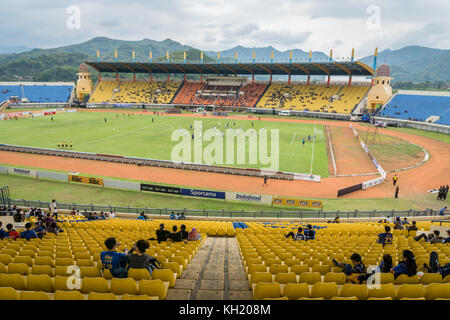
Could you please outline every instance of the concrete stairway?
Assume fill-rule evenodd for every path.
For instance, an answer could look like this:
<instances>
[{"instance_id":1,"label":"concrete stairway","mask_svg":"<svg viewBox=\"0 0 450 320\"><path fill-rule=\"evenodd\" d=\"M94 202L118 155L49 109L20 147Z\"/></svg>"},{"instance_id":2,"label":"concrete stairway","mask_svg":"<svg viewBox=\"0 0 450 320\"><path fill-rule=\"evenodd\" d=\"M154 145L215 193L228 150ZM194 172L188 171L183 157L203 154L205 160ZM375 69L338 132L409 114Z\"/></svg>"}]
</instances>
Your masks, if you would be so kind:
<instances>
[{"instance_id":1,"label":"concrete stairway","mask_svg":"<svg viewBox=\"0 0 450 320\"><path fill-rule=\"evenodd\" d=\"M173 288L168 289L167 300L252 300L252 295L240 255L236 238L220 237L208 237L204 243L177 281Z\"/></svg>"}]
</instances>

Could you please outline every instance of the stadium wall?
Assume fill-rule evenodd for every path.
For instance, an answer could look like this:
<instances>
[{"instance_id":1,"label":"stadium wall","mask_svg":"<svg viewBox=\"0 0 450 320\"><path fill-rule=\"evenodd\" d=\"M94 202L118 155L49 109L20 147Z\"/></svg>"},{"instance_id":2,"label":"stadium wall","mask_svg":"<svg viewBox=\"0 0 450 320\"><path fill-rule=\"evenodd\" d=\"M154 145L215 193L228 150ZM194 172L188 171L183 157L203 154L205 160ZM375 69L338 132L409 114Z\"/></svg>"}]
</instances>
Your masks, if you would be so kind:
<instances>
[{"instance_id":1,"label":"stadium wall","mask_svg":"<svg viewBox=\"0 0 450 320\"><path fill-rule=\"evenodd\" d=\"M379 117L375 116L374 119L376 121L383 122L396 123L399 127L403 127L423 130L433 132L446 134L450 134L450 126L443 125L430 123L420 122L413 121L400 119L390 118Z\"/></svg>"}]
</instances>

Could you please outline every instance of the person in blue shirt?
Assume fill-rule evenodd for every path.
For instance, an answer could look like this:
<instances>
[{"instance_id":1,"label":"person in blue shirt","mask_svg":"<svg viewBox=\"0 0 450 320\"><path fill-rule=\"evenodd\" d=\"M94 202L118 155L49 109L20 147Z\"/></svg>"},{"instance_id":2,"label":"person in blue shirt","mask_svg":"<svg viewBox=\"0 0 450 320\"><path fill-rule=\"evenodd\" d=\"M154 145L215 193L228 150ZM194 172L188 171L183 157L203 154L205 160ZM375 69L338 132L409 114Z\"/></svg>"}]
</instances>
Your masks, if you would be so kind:
<instances>
[{"instance_id":1,"label":"person in blue shirt","mask_svg":"<svg viewBox=\"0 0 450 320\"><path fill-rule=\"evenodd\" d=\"M439 215L442 216L446 215L445 214L445 212L444 212L447 208L447 206L443 207L439 212Z\"/></svg>"},{"instance_id":2,"label":"person in blue shirt","mask_svg":"<svg viewBox=\"0 0 450 320\"><path fill-rule=\"evenodd\" d=\"M359 278L361 275L366 273L366 268L362 261L362 259L361 255L357 253L353 253L350 257L351 263L352 261L353 266L349 264L343 263L339 263L336 259L332 259L333 264L337 267L339 267L343 269L343 271L347 277L348 281L352 283L359 284L361 283L361 279L360 281Z\"/></svg>"},{"instance_id":3,"label":"person in blue shirt","mask_svg":"<svg viewBox=\"0 0 450 320\"><path fill-rule=\"evenodd\" d=\"M32 229L32 223L29 222L25 224L25 226L26 230L20 233L20 238L23 238L28 240L28 241L32 238L38 238L38 236L36 232Z\"/></svg>"},{"instance_id":4,"label":"person in blue shirt","mask_svg":"<svg viewBox=\"0 0 450 320\"><path fill-rule=\"evenodd\" d=\"M307 226L307 230L306 228L304 232L306 239L307 240L314 240L315 238L315 229L314 231L312 225L308 224Z\"/></svg>"},{"instance_id":5,"label":"person in blue shirt","mask_svg":"<svg viewBox=\"0 0 450 320\"><path fill-rule=\"evenodd\" d=\"M432 251L430 254L429 266L425 262L424 265L424 269L428 271L430 273L440 273L443 279L448 275L450 274L450 263L446 263L445 265L441 266L439 262L439 259L438 254L436 251Z\"/></svg>"},{"instance_id":6,"label":"person in blue shirt","mask_svg":"<svg viewBox=\"0 0 450 320\"><path fill-rule=\"evenodd\" d=\"M118 278L127 278L127 258L128 250L125 249L123 254L115 251L120 246L120 242L118 243L114 237L109 237L111 238L106 239L104 243L108 250L102 252L100 256L102 263L103 269L109 269L113 277Z\"/></svg>"},{"instance_id":7,"label":"person in blue shirt","mask_svg":"<svg viewBox=\"0 0 450 320\"><path fill-rule=\"evenodd\" d=\"M170 215L170 220L175 220L175 214L173 211Z\"/></svg>"},{"instance_id":8,"label":"person in blue shirt","mask_svg":"<svg viewBox=\"0 0 450 320\"><path fill-rule=\"evenodd\" d=\"M393 266L393 262L392 257L390 254L384 254L383 259L380 264L374 271L370 273L362 274L358 277L358 280L362 283L363 281L367 281L370 277L376 273L389 273Z\"/></svg>"},{"instance_id":9,"label":"person in blue shirt","mask_svg":"<svg viewBox=\"0 0 450 320\"><path fill-rule=\"evenodd\" d=\"M44 229L43 222L41 221L37 221L35 224L34 230L39 238L41 239L45 236L46 232L45 227Z\"/></svg>"},{"instance_id":10,"label":"person in blue shirt","mask_svg":"<svg viewBox=\"0 0 450 320\"><path fill-rule=\"evenodd\" d=\"M380 234L378 234L378 243L379 243L383 244L383 248L386 244L392 244L393 238L392 232L391 234L390 232L391 228L389 226L385 226L385 232Z\"/></svg>"},{"instance_id":11,"label":"person in blue shirt","mask_svg":"<svg viewBox=\"0 0 450 320\"><path fill-rule=\"evenodd\" d=\"M142 212L137 219L142 220L147 220L147 218L144 212Z\"/></svg>"},{"instance_id":12,"label":"person in blue shirt","mask_svg":"<svg viewBox=\"0 0 450 320\"><path fill-rule=\"evenodd\" d=\"M444 243L450 243L450 229L448 230L447 231L447 236L449 237L445 238ZM1 228L1 224L0 226Z\"/></svg>"},{"instance_id":13,"label":"person in blue shirt","mask_svg":"<svg viewBox=\"0 0 450 320\"><path fill-rule=\"evenodd\" d=\"M395 267L391 269L391 274L393 272L395 280L400 274L405 274L411 277L417 274L417 267L414 255L410 250L404 250L402 254L402 261Z\"/></svg>"},{"instance_id":14,"label":"person in blue shirt","mask_svg":"<svg viewBox=\"0 0 450 320\"><path fill-rule=\"evenodd\" d=\"M295 234L292 232L291 232L284 236L287 238L292 237L292 238L294 241L301 240L305 240L305 236L306 235L302 234L303 228L301 227L299 227L296 234Z\"/></svg>"},{"instance_id":15,"label":"person in blue shirt","mask_svg":"<svg viewBox=\"0 0 450 320\"><path fill-rule=\"evenodd\" d=\"M8 233L2 228L2 223L0 220L0 239L2 239L6 237L8 237Z\"/></svg>"}]
</instances>

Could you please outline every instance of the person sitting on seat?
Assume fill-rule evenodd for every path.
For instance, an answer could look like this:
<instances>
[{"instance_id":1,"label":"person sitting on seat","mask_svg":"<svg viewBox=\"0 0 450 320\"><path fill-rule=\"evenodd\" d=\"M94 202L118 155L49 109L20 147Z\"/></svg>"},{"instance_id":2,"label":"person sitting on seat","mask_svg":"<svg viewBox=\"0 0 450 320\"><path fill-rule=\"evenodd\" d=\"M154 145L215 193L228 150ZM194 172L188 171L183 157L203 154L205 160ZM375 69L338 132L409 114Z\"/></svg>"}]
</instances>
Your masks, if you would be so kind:
<instances>
[{"instance_id":1,"label":"person sitting on seat","mask_svg":"<svg viewBox=\"0 0 450 320\"><path fill-rule=\"evenodd\" d=\"M286 238L293 237L291 238L295 241L300 240L305 240L305 235L301 232L303 232L303 228L302 227L298 227L297 233L294 234L292 231L286 235L285 236Z\"/></svg>"},{"instance_id":2,"label":"person sitting on seat","mask_svg":"<svg viewBox=\"0 0 450 320\"><path fill-rule=\"evenodd\" d=\"M168 239L169 239L174 242L181 242L182 240L182 236L181 232L177 231L178 229L176 225L175 224L172 228L172 232L168 235Z\"/></svg>"},{"instance_id":3,"label":"person sitting on seat","mask_svg":"<svg viewBox=\"0 0 450 320\"><path fill-rule=\"evenodd\" d=\"M438 253L434 251L433 250L430 254L429 266L425 262L424 264L424 269L428 271L430 273L439 273L441 274L443 279L448 275L450 274L450 263L447 263L443 266L441 266L439 262Z\"/></svg>"},{"instance_id":4,"label":"person sitting on seat","mask_svg":"<svg viewBox=\"0 0 450 320\"><path fill-rule=\"evenodd\" d=\"M38 238L42 239L45 235L46 233L46 229L45 231L44 225L42 221L38 221L35 223L35 227L34 230L36 233L38 237Z\"/></svg>"},{"instance_id":5,"label":"person sitting on seat","mask_svg":"<svg viewBox=\"0 0 450 320\"><path fill-rule=\"evenodd\" d=\"M358 279L361 283L368 280L368 278L376 273L389 273L390 271L393 267L393 263L392 256L389 254L384 254L383 259L380 264L374 271L370 273L362 274L358 277Z\"/></svg>"},{"instance_id":6,"label":"person sitting on seat","mask_svg":"<svg viewBox=\"0 0 450 320\"><path fill-rule=\"evenodd\" d=\"M390 232L391 228L389 226L385 226L385 232L383 233L378 234L378 243L380 243L384 246L383 247L387 244L392 244L393 238L392 232L391 234Z\"/></svg>"},{"instance_id":7,"label":"person sitting on seat","mask_svg":"<svg viewBox=\"0 0 450 320\"><path fill-rule=\"evenodd\" d=\"M20 235L14 228L13 230L13 226L10 222L10 224L7 224L6 229L7 227L7 231L6 233L8 238L15 240L20 237Z\"/></svg>"},{"instance_id":8,"label":"person sitting on seat","mask_svg":"<svg viewBox=\"0 0 450 320\"><path fill-rule=\"evenodd\" d=\"M156 231L156 235L158 243L160 243L163 241L167 241L169 234L170 236L170 231L164 229L165 227L163 223L161 223L159 229ZM154 238L150 238L149 240L155 240Z\"/></svg>"},{"instance_id":9,"label":"person sitting on seat","mask_svg":"<svg viewBox=\"0 0 450 320\"><path fill-rule=\"evenodd\" d=\"M423 233L415 237L414 236L414 240L418 241L423 238L426 241L431 243L432 244L438 243L442 243L446 240L444 238L440 236L440 234L439 230L434 230L433 232L427 235L428 234Z\"/></svg>"},{"instance_id":10,"label":"person sitting on seat","mask_svg":"<svg viewBox=\"0 0 450 320\"><path fill-rule=\"evenodd\" d=\"M312 225L308 224L307 227L308 228L304 230L304 232L306 240L314 240L315 238L315 233L317 233L313 229Z\"/></svg>"},{"instance_id":11,"label":"person sitting on seat","mask_svg":"<svg viewBox=\"0 0 450 320\"><path fill-rule=\"evenodd\" d=\"M188 235L190 234L186 231L186 227L183 223L180 227L180 231L182 240L188 240Z\"/></svg>"},{"instance_id":12,"label":"person sitting on seat","mask_svg":"<svg viewBox=\"0 0 450 320\"><path fill-rule=\"evenodd\" d=\"M38 236L36 232L32 229L32 223L28 222L25 225L26 230L20 233L20 238L23 238L28 240L28 241L32 238L38 238Z\"/></svg>"},{"instance_id":13,"label":"person sitting on seat","mask_svg":"<svg viewBox=\"0 0 450 320\"><path fill-rule=\"evenodd\" d=\"M137 219L142 220L147 220L147 217L143 211L138 217Z\"/></svg>"},{"instance_id":14,"label":"person sitting on seat","mask_svg":"<svg viewBox=\"0 0 450 320\"><path fill-rule=\"evenodd\" d=\"M47 228L47 232L52 233L54 233L56 236L59 232L63 232L63 229L60 228L56 223L57 222L54 222L50 224Z\"/></svg>"},{"instance_id":15,"label":"person sitting on seat","mask_svg":"<svg viewBox=\"0 0 450 320\"><path fill-rule=\"evenodd\" d=\"M2 223L0 220L0 239L2 239L8 236L6 231L2 228Z\"/></svg>"},{"instance_id":16,"label":"person sitting on seat","mask_svg":"<svg viewBox=\"0 0 450 320\"><path fill-rule=\"evenodd\" d=\"M353 266L349 264L343 263L339 263L336 259L332 259L333 264L337 267L339 267L343 268L343 271L347 277L347 280L352 283L359 284L362 282L358 279L360 275L365 273L366 272L366 268L363 263L362 260L361 255L357 253L353 253L350 257L351 263L352 261Z\"/></svg>"},{"instance_id":17,"label":"person sitting on seat","mask_svg":"<svg viewBox=\"0 0 450 320\"><path fill-rule=\"evenodd\" d=\"M399 275L404 274L409 275L407 276L411 277L417 274L417 267L414 255L410 250L404 250L402 254L402 261L395 267L390 270L390 272L394 274L394 278L396 279Z\"/></svg>"},{"instance_id":18,"label":"person sitting on seat","mask_svg":"<svg viewBox=\"0 0 450 320\"><path fill-rule=\"evenodd\" d=\"M175 220L176 217L174 212L172 211L170 215L170 220Z\"/></svg>"},{"instance_id":19,"label":"person sitting on seat","mask_svg":"<svg viewBox=\"0 0 450 320\"><path fill-rule=\"evenodd\" d=\"M147 269L151 276L153 269L162 267L158 260L146 254L145 251L150 247L149 243L145 240L140 240L136 243L135 243L128 253L128 268L139 269Z\"/></svg>"},{"instance_id":20,"label":"person sitting on seat","mask_svg":"<svg viewBox=\"0 0 450 320\"><path fill-rule=\"evenodd\" d=\"M445 238L444 243L450 243L450 229L448 230L447 231L447 236L449 237Z\"/></svg>"},{"instance_id":21,"label":"person sitting on seat","mask_svg":"<svg viewBox=\"0 0 450 320\"><path fill-rule=\"evenodd\" d=\"M198 232L196 228L194 226L191 230L191 231L188 236L188 240L191 241L196 241L201 240L201 234L199 233Z\"/></svg>"},{"instance_id":22,"label":"person sitting on seat","mask_svg":"<svg viewBox=\"0 0 450 320\"><path fill-rule=\"evenodd\" d=\"M412 225L407 227L407 230L410 231L417 231L418 229L416 225L416 221L412 221Z\"/></svg>"},{"instance_id":23,"label":"person sitting on seat","mask_svg":"<svg viewBox=\"0 0 450 320\"><path fill-rule=\"evenodd\" d=\"M393 229L397 230L401 230L404 229L403 225L400 219L400 217L396 217L395 222L394 220L394 225Z\"/></svg>"},{"instance_id":24,"label":"person sitting on seat","mask_svg":"<svg viewBox=\"0 0 450 320\"><path fill-rule=\"evenodd\" d=\"M127 267L126 269L127 261L127 257L128 251L126 248L123 253L116 252L116 249L120 246L120 242L117 242L114 237L109 237L111 238L106 239L104 243L108 251L103 251L100 256L103 268L104 269L109 269L113 277L118 278L127 278Z\"/></svg>"}]
</instances>

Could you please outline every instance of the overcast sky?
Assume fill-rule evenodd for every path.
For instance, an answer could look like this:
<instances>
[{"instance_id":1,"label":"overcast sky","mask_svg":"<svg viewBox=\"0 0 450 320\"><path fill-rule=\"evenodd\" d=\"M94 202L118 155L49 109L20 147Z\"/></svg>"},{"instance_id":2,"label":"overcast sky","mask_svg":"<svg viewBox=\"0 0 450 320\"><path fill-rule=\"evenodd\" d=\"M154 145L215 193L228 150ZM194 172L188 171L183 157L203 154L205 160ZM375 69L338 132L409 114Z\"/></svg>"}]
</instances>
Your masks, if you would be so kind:
<instances>
[{"instance_id":1,"label":"overcast sky","mask_svg":"<svg viewBox=\"0 0 450 320\"><path fill-rule=\"evenodd\" d=\"M159 40L170 38L184 44L205 50L224 50L238 45L247 46L273 46L280 50L295 48L327 52L333 47L336 56L349 56L351 48L355 46L357 56L361 57L372 53L375 47L396 49L409 45L420 45L444 49L450 49L450 0L371 0L270 0L94 0L90 1L40 0L0 0L0 45L48 48L83 42L97 36L103 36L125 40L140 40L144 38ZM67 28L67 21L74 23L66 9L73 4L80 9L80 29Z\"/></svg>"}]
</instances>

